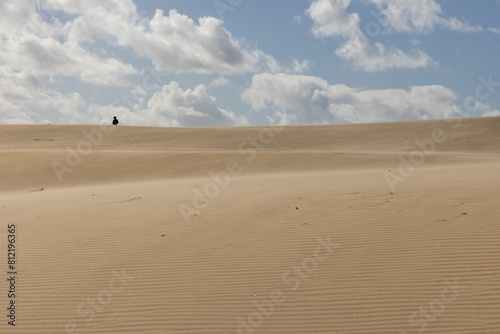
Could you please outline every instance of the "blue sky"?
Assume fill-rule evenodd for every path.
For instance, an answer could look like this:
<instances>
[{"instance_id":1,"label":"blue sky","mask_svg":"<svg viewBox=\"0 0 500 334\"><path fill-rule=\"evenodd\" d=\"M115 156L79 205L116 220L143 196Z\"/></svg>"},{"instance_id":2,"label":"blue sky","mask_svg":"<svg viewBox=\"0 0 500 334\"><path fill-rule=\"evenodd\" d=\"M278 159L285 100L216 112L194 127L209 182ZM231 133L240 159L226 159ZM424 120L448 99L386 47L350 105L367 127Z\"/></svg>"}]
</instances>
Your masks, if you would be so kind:
<instances>
[{"instance_id":1,"label":"blue sky","mask_svg":"<svg viewBox=\"0 0 500 334\"><path fill-rule=\"evenodd\" d=\"M116 114L123 125L160 126L240 126L273 124L294 125L379 122L464 117L500 116L500 26L497 22L500 11L500 1L432 0L192 0L110 1L44 0L17 1L7 0L0 3L0 123L105 124Z\"/></svg>"}]
</instances>

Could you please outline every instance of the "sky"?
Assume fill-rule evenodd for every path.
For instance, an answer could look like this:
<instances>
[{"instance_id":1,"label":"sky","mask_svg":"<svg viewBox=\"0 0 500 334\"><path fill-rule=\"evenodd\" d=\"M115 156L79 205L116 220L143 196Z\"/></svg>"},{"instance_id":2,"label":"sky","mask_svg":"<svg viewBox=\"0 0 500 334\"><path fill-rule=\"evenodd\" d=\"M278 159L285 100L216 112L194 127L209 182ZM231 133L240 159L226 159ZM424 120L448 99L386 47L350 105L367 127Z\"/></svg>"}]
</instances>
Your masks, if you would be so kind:
<instances>
[{"instance_id":1,"label":"sky","mask_svg":"<svg viewBox=\"0 0 500 334\"><path fill-rule=\"evenodd\" d=\"M122 125L195 127L335 124L384 122L469 117L500 116L500 1L493 0L150 0L1 0L0 5L0 124L109 124L115 115Z\"/></svg>"}]
</instances>

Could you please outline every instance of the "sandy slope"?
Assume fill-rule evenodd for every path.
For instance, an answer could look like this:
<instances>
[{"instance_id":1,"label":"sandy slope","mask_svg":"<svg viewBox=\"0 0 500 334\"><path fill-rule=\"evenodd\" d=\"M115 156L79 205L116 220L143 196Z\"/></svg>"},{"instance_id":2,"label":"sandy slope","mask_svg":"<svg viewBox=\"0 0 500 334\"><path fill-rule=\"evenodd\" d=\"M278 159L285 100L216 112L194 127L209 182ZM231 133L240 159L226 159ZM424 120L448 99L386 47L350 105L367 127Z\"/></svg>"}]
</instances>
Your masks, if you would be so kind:
<instances>
[{"instance_id":1,"label":"sandy slope","mask_svg":"<svg viewBox=\"0 0 500 334\"><path fill-rule=\"evenodd\" d=\"M0 229L1 266L0 305L3 311L0 333L396 333L500 333L500 210L499 206L500 118L483 118L477 119L311 127L182 129L116 127L110 134L96 126L0 126L0 210L2 218ZM7 325L7 225L16 224L16 327Z\"/></svg>"}]
</instances>

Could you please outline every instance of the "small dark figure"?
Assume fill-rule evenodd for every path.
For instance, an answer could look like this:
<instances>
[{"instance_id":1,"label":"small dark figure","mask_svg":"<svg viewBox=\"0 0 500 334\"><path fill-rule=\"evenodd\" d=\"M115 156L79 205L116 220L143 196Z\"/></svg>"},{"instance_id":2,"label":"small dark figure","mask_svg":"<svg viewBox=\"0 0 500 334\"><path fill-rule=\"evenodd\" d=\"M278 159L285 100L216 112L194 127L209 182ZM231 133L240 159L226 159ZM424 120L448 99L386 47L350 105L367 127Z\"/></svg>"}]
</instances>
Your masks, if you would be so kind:
<instances>
[{"instance_id":1,"label":"small dark figure","mask_svg":"<svg viewBox=\"0 0 500 334\"><path fill-rule=\"evenodd\" d=\"M112 124L114 125L118 125L119 123L119 122L116 116L114 116Z\"/></svg>"}]
</instances>

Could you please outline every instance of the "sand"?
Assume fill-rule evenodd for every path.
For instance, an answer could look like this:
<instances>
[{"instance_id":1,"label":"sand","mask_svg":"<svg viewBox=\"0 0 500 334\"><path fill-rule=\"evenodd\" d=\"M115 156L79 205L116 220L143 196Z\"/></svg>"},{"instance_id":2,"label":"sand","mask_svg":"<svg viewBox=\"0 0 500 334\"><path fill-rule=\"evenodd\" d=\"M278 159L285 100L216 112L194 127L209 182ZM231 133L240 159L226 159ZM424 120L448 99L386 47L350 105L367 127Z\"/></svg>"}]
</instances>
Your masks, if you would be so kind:
<instances>
[{"instance_id":1,"label":"sand","mask_svg":"<svg viewBox=\"0 0 500 334\"><path fill-rule=\"evenodd\" d=\"M1 333L328 333L379 334L440 333L500 333L500 189L500 118L465 119L373 124L290 127L188 128L107 127L70 125L0 125L1 180L0 185L0 255L2 259L0 289ZM12 285L7 281L8 225L15 224L15 297L7 297ZM10 301L15 301L15 326L8 325Z\"/></svg>"}]
</instances>

